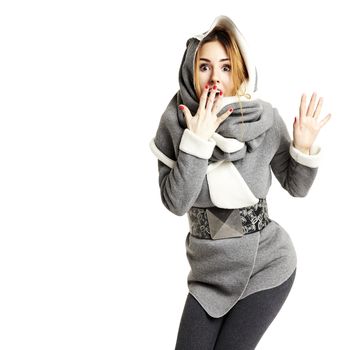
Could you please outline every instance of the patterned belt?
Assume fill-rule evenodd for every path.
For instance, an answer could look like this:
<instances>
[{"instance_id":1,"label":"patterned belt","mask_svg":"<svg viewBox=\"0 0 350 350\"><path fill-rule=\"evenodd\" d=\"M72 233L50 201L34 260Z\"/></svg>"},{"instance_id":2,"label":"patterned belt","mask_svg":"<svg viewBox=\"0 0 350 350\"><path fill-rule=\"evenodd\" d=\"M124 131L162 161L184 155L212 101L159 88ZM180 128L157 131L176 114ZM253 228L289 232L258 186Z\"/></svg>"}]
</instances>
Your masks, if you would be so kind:
<instances>
[{"instance_id":1,"label":"patterned belt","mask_svg":"<svg viewBox=\"0 0 350 350\"><path fill-rule=\"evenodd\" d=\"M244 235L253 233L261 230L271 221L268 216L267 204L265 198L260 198L258 203L252 206L235 209L225 209L216 207L206 208L193 207L187 212L190 226L190 232L192 236L203 239L219 239L235 237L240 237Z\"/></svg>"}]
</instances>

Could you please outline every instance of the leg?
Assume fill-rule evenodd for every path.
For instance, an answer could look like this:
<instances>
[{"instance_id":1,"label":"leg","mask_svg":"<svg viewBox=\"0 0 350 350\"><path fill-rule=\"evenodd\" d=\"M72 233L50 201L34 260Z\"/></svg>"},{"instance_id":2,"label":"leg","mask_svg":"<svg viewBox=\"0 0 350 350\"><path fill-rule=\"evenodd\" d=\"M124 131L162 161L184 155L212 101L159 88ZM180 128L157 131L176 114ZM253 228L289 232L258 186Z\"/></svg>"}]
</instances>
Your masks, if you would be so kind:
<instances>
[{"instance_id":1,"label":"leg","mask_svg":"<svg viewBox=\"0 0 350 350\"><path fill-rule=\"evenodd\" d=\"M225 350L229 349L240 350L253 350L256 346L267 329L279 312L287 297L293 284L296 273L296 269L288 280L283 283L279 286L269 289L254 293L242 299L224 316L224 320L215 346L215 350Z\"/></svg>"},{"instance_id":2,"label":"leg","mask_svg":"<svg viewBox=\"0 0 350 350\"><path fill-rule=\"evenodd\" d=\"M214 318L208 315L196 299L189 293L188 294L179 327L175 350L213 350L221 325L223 321L223 317L219 318Z\"/></svg>"}]
</instances>

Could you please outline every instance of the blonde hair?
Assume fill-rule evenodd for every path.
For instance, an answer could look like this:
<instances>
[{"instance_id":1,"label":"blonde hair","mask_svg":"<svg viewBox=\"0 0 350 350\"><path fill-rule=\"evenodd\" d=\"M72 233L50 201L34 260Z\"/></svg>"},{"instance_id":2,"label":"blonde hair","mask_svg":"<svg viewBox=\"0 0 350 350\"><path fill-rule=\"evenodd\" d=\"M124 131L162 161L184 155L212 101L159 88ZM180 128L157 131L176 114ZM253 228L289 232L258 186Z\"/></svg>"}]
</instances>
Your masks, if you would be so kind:
<instances>
[{"instance_id":1,"label":"blonde hair","mask_svg":"<svg viewBox=\"0 0 350 350\"><path fill-rule=\"evenodd\" d=\"M226 30L217 27L210 33L200 42L196 52L194 63L194 86L198 99L200 98L199 73L199 57L198 53L200 48L205 44L209 42L218 41L223 45L225 49L230 60L231 68L231 75L234 87L231 93L232 96L243 96L246 92L246 88L244 92L239 91L241 84L249 78L247 68L246 66L238 45L235 39L229 35Z\"/></svg>"}]
</instances>

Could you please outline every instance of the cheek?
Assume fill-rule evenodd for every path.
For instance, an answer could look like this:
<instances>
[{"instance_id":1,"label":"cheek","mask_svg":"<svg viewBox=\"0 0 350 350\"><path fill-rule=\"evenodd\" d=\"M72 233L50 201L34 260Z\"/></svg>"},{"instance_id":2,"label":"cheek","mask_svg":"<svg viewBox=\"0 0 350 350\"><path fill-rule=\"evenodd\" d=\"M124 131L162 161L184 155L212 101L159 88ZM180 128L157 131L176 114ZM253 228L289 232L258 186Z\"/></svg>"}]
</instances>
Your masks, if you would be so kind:
<instances>
[{"instance_id":1,"label":"cheek","mask_svg":"<svg viewBox=\"0 0 350 350\"><path fill-rule=\"evenodd\" d=\"M205 87L208 83L208 80L207 79L205 80L199 81L199 92L198 90L199 95L200 97L205 89Z\"/></svg>"},{"instance_id":2,"label":"cheek","mask_svg":"<svg viewBox=\"0 0 350 350\"><path fill-rule=\"evenodd\" d=\"M208 81L209 78L208 78L206 74L200 74L199 77L199 81L201 88L205 86L205 85Z\"/></svg>"},{"instance_id":3,"label":"cheek","mask_svg":"<svg viewBox=\"0 0 350 350\"><path fill-rule=\"evenodd\" d=\"M232 80L230 75L225 75L224 80L225 84L228 86L232 86L233 84Z\"/></svg>"}]
</instances>

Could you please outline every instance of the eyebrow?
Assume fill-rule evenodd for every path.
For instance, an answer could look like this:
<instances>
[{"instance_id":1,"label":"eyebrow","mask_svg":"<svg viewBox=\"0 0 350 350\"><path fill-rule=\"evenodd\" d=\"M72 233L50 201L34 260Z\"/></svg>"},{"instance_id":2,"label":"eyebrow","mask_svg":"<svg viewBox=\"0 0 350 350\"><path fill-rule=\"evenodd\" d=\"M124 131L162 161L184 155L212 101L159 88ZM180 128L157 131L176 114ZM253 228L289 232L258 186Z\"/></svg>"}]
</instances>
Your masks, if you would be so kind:
<instances>
[{"instance_id":1,"label":"eyebrow","mask_svg":"<svg viewBox=\"0 0 350 350\"><path fill-rule=\"evenodd\" d=\"M207 62L211 62L209 59L205 58L201 58L199 59ZM219 61L219 62L228 61L229 61L229 58L224 58Z\"/></svg>"}]
</instances>

